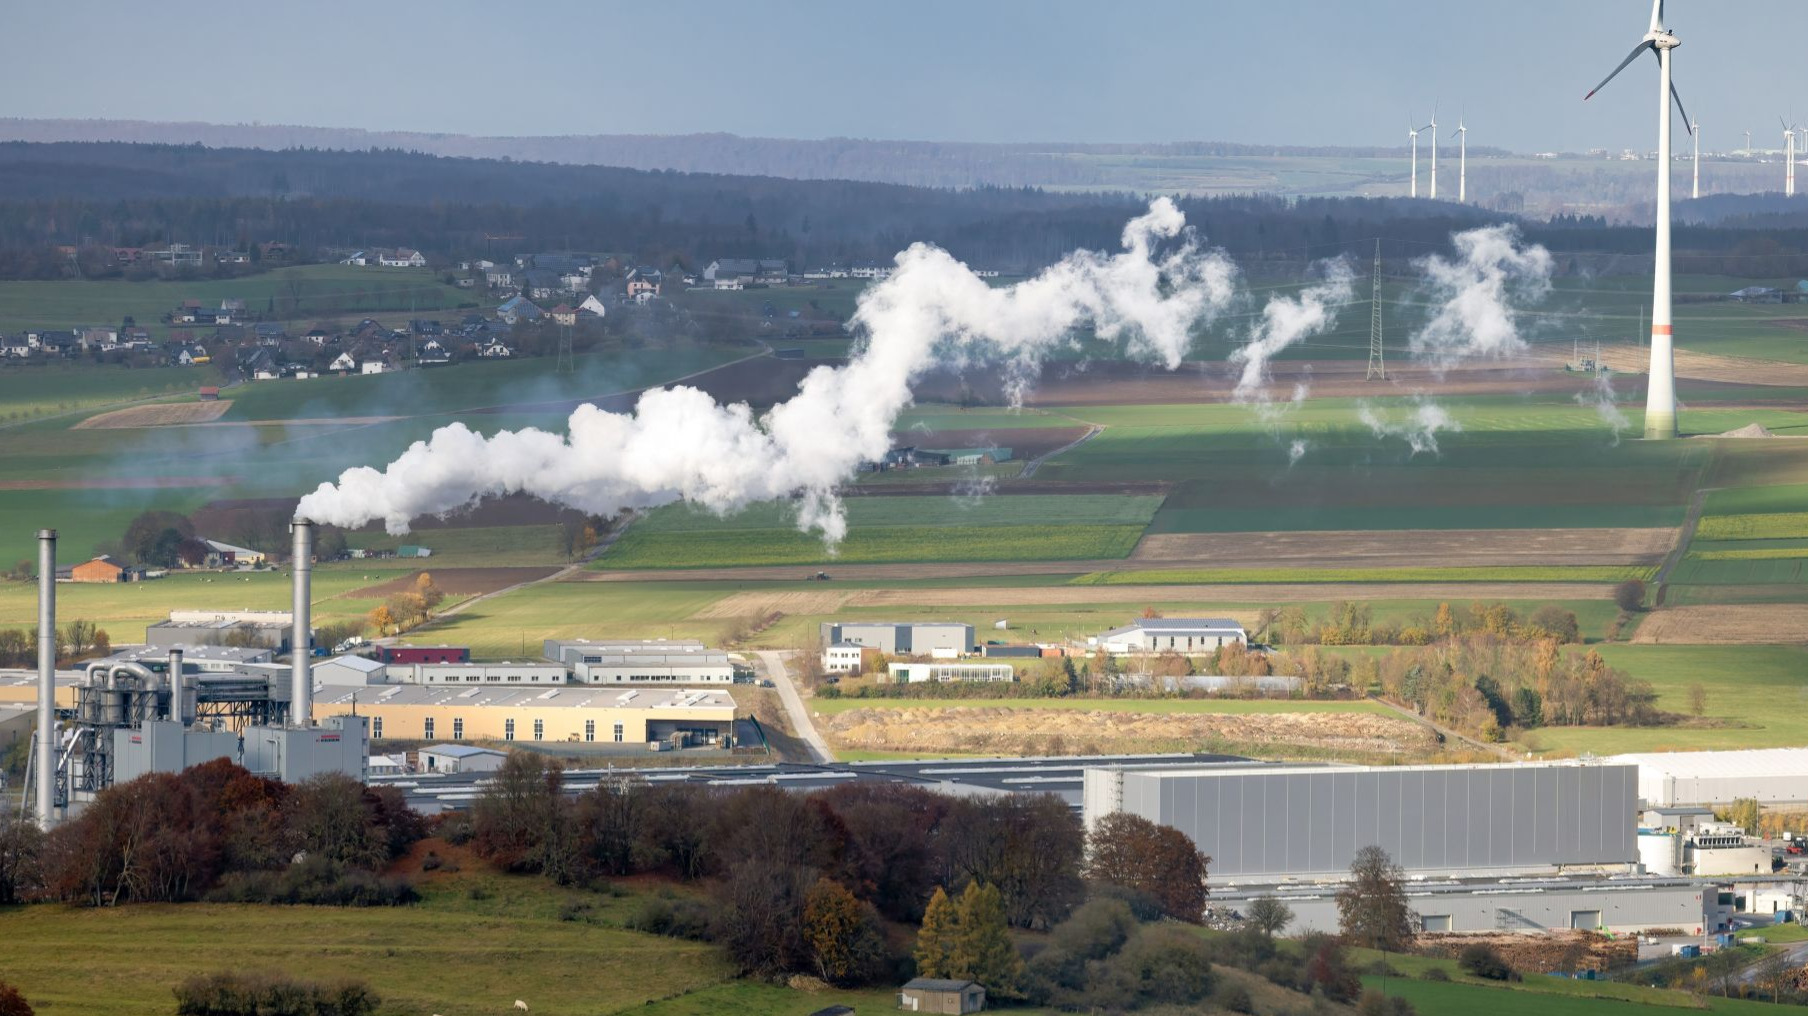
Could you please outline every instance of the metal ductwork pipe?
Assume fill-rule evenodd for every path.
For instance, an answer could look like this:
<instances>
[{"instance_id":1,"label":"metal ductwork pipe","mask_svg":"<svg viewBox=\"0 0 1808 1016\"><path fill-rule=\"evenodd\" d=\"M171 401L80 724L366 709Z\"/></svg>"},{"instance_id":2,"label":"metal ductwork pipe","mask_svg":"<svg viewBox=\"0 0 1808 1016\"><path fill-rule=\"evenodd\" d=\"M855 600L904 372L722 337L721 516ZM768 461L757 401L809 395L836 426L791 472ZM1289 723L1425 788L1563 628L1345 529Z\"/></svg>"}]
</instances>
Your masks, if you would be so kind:
<instances>
[{"instance_id":1,"label":"metal ductwork pipe","mask_svg":"<svg viewBox=\"0 0 1808 1016\"><path fill-rule=\"evenodd\" d=\"M310 616L311 564L313 553L313 524L308 520L297 518L291 523L293 584L291 653L292 663L290 716L294 727L311 726L311 637Z\"/></svg>"},{"instance_id":2,"label":"metal ductwork pipe","mask_svg":"<svg viewBox=\"0 0 1808 1016\"><path fill-rule=\"evenodd\" d=\"M183 671L184 654L180 648L171 648L168 654L167 674L170 696L168 719L180 723L187 724L190 720L184 701L185 678Z\"/></svg>"},{"instance_id":3,"label":"metal ductwork pipe","mask_svg":"<svg viewBox=\"0 0 1808 1016\"><path fill-rule=\"evenodd\" d=\"M56 530L44 529L37 533L39 544L39 601L37 735L35 767L36 785L36 815L40 828L48 830L54 822L55 752L54 734L55 676L57 644L55 609L56 556Z\"/></svg>"}]
</instances>

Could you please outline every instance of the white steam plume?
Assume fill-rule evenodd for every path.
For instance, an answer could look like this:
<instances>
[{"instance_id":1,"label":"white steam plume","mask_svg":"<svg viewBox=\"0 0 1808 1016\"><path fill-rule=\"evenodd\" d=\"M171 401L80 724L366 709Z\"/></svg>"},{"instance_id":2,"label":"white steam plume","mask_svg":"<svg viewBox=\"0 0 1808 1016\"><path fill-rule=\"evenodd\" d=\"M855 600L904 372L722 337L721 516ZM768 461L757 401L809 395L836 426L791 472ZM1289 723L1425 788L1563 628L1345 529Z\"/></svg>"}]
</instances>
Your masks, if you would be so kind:
<instances>
[{"instance_id":1,"label":"white steam plume","mask_svg":"<svg viewBox=\"0 0 1808 1016\"><path fill-rule=\"evenodd\" d=\"M1310 442L1303 439L1294 439L1290 444L1288 454L1288 465L1290 469L1300 461L1310 448Z\"/></svg>"},{"instance_id":2,"label":"white steam plume","mask_svg":"<svg viewBox=\"0 0 1808 1016\"><path fill-rule=\"evenodd\" d=\"M1243 365L1233 393L1233 402L1254 402L1261 408L1268 403L1267 386L1271 379L1268 367L1273 358L1297 342L1326 330L1334 324L1338 310L1353 298L1353 272L1347 260L1340 257L1322 263L1323 281L1303 289L1297 297L1276 297L1269 301L1260 320L1253 325L1248 341L1229 355L1230 362ZM1297 385L1294 394L1294 402L1304 401L1305 386Z\"/></svg>"},{"instance_id":3,"label":"white steam plume","mask_svg":"<svg viewBox=\"0 0 1808 1016\"><path fill-rule=\"evenodd\" d=\"M1435 455L1440 451L1436 435L1441 431L1461 432L1462 428L1442 407L1422 395L1415 395L1415 407L1401 419L1397 421L1379 413L1366 402L1358 402L1358 418L1377 437L1397 436L1406 439L1413 455L1427 452Z\"/></svg>"},{"instance_id":4,"label":"white steam plume","mask_svg":"<svg viewBox=\"0 0 1808 1016\"><path fill-rule=\"evenodd\" d=\"M1433 302L1429 323L1409 338L1409 350L1441 371L1471 358L1503 358L1522 351L1526 344L1519 335L1513 301L1536 303L1549 294L1552 258L1541 245L1520 246L1518 229L1509 223L1465 231L1451 237L1458 257L1452 262L1434 254L1414 262L1424 274L1423 290Z\"/></svg>"},{"instance_id":5,"label":"white steam plume","mask_svg":"<svg viewBox=\"0 0 1808 1016\"><path fill-rule=\"evenodd\" d=\"M1577 392L1574 398L1579 405L1594 409L1601 420L1612 432L1616 446L1622 433L1630 427L1629 420L1617 405L1616 395L1608 372L1598 370L1589 389Z\"/></svg>"},{"instance_id":6,"label":"white steam plume","mask_svg":"<svg viewBox=\"0 0 1808 1016\"><path fill-rule=\"evenodd\" d=\"M1106 340L1124 339L1131 353L1178 367L1198 325L1209 323L1230 304L1235 292L1236 268L1221 252L1199 248L1174 204L1163 197L1124 228L1122 253L1075 252L1030 280L994 289L941 249L919 243L898 255L893 276L863 293L852 321L869 338L863 350L844 367L814 369L801 381L797 394L758 419L746 404L720 405L704 392L684 386L646 392L630 415L584 406L572 413L565 435L530 428L483 437L457 422L442 428L382 470L355 467L301 499L296 514L314 521L350 527L381 519L392 534L405 533L412 518L457 510L484 496L520 492L601 515L684 499L723 514L753 502L801 494L798 525L838 542L847 527L834 489L864 461L880 459L889 449L892 423L911 402L911 383L942 360L987 355L1031 365L1087 322ZM1179 236L1165 253L1157 248Z\"/></svg>"}]
</instances>

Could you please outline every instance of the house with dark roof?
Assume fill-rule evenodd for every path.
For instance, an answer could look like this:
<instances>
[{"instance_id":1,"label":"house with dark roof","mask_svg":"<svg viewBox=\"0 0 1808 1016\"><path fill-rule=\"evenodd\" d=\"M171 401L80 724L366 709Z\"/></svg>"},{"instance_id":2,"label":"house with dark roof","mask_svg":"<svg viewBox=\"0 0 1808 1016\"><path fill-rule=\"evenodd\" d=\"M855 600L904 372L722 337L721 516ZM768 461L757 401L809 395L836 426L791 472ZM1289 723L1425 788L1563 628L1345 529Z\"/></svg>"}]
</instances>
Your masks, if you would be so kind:
<instances>
[{"instance_id":1,"label":"house with dark roof","mask_svg":"<svg viewBox=\"0 0 1808 1016\"><path fill-rule=\"evenodd\" d=\"M550 270L534 268L521 273L521 286L524 294L534 300L551 299L562 288L558 274Z\"/></svg>"},{"instance_id":2,"label":"house with dark roof","mask_svg":"<svg viewBox=\"0 0 1808 1016\"><path fill-rule=\"evenodd\" d=\"M515 296L498 306L496 313L498 319L510 325L523 321L533 321L539 319L544 313L540 307L524 296Z\"/></svg>"}]
</instances>

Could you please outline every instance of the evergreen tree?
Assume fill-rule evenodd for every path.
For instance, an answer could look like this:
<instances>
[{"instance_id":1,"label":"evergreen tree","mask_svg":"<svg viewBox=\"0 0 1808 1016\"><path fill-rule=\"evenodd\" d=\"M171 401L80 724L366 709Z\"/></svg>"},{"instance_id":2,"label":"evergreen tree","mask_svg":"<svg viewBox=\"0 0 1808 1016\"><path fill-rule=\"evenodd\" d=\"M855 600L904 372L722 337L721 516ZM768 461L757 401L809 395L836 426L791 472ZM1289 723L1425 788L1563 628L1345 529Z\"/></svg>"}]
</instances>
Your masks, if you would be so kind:
<instances>
[{"instance_id":1,"label":"evergreen tree","mask_svg":"<svg viewBox=\"0 0 1808 1016\"><path fill-rule=\"evenodd\" d=\"M960 927L960 919L955 905L939 885L925 910L914 953L920 977L943 978L952 976L951 961Z\"/></svg>"},{"instance_id":2,"label":"evergreen tree","mask_svg":"<svg viewBox=\"0 0 1808 1016\"><path fill-rule=\"evenodd\" d=\"M996 886L971 882L967 887L959 903L958 930L951 959L952 976L973 979L993 992L1007 995L1014 992L1022 974L1022 960L1008 935L1002 897Z\"/></svg>"}]
</instances>

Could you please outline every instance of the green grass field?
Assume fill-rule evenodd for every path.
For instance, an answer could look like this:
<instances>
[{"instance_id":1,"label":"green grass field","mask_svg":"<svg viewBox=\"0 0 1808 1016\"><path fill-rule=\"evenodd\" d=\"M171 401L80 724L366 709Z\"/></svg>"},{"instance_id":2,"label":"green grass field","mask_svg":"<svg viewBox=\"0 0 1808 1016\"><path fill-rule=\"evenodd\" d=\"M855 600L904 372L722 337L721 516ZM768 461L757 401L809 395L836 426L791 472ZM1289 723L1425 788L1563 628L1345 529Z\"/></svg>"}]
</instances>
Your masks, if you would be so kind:
<instances>
[{"instance_id":1,"label":"green grass field","mask_svg":"<svg viewBox=\"0 0 1808 1016\"><path fill-rule=\"evenodd\" d=\"M65 414L136 400L195 391L201 385L217 383L216 373L204 367L131 368L83 363L0 365L0 426L55 414Z\"/></svg>"},{"instance_id":2,"label":"green grass field","mask_svg":"<svg viewBox=\"0 0 1808 1016\"><path fill-rule=\"evenodd\" d=\"M1718 514L1704 517L1697 528L1696 537L1702 540L1763 540L1808 538L1808 512L1739 514Z\"/></svg>"},{"instance_id":3,"label":"green grass field","mask_svg":"<svg viewBox=\"0 0 1808 1016\"><path fill-rule=\"evenodd\" d=\"M171 610L290 610L293 584L285 572L270 571L253 573L174 574L165 579L121 584L61 583L57 589L59 618L65 622L77 619L91 620L108 630L114 642L141 642L143 625L166 618ZM348 594L394 577L392 573L341 566L317 568L313 580L313 616L316 623L355 619L373 609L381 600L354 597ZM36 583L0 582L0 627L29 627L36 623Z\"/></svg>"},{"instance_id":4,"label":"green grass field","mask_svg":"<svg viewBox=\"0 0 1808 1016\"><path fill-rule=\"evenodd\" d=\"M1049 495L971 497L859 497L847 501L849 537L831 551L817 535L801 533L794 528L794 509L788 505L758 505L726 518L680 504L658 509L636 523L598 561L599 568L726 567L741 565L827 565L837 563L1102 559L1127 557L1161 502L1160 496Z\"/></svg>"},{"instance_id":5,"label":"green grass field","mask_svg":"<svg viewBox=\"0 0 1808 1016\"><path fill-rule=\"evenodd\" d=\"M553 637L578 638L705 638L719 645L739 622L737 618L690 619L726 593L720 585L680 583L569 582L534 586L485 601L430 628L433 640L471 646L474 656L484 659L522 659L525 655L537 657L543 639Z\"/></svg>"},{"instance_id":6,"label":"green grass field","mask_svg":"<svg viewBox=\"0 0 1808 1016\"><path fill-rule=\"evenodd\" d=\"M438 275L424 269L342 266L337 264L287 267L236 279L177 281L0 281L0 332L33 328L69 328L85 325L118 325L128 315L162 340L171 326L163 324L163 317L189 298L217 308L222 299L243 299L249 315L298 321L389 312L426 313L444 311L478 299L473 293L445 285Z\"/></svg>"},{"instance_id":7,"label":"green grass field","mask_svg":"<svg viewBox=\"0 0 1808 1016\"><path fill-rule=\"evenodd\" d=\"M1609 663L1651 683L1658 694L1658 708L1688 716L1690 687L1698 683L1706 689L1705 719L1712 725L1640 728L1540 728L1529 735L1541 748L1571 753L1591 752L1600 755L1639 751L1728 749L1795 746L1808 741L1808 646L1682 646L1613 644L1594 647Z\"/></svg>"}]
</instances>

